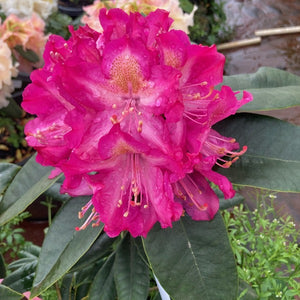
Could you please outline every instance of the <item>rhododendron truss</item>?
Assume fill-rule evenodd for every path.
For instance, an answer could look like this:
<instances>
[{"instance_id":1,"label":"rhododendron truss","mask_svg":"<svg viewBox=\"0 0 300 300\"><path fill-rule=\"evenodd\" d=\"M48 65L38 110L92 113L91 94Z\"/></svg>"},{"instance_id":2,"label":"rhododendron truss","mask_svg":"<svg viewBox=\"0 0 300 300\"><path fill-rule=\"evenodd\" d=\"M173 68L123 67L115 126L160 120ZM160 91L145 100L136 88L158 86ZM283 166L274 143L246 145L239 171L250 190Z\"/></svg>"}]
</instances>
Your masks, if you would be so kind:
<instances>
[{"instance_id":1,"label":"rhododendron truss","mask_svg":"<svg viewBox=\"0 0 300 300\"><path fill-rule=\"evenodd\" d=\"M80 218L86 213L90 215L79 229L84 229L90 222L95 226L103 221L106 233L112 238L127 229L134 237L141 235L145 236L155 223L159 222L162 228L169 227L186 212L195 220L211 220L219 208L219 201L208 181L212 181L220 187L227 199L235 194L228 179L212 170L215 164L226 168L246 151L246 147L239 150L239 145L232 137L223 137L211 128L214 124L234 113L245 103L253 98L246 91L239 101L230 87L224 86L219 90L213 88L222 81L224 56L216 51L216 46L209 47L191 44L184 31L169 30L172 21L165 10L157 10L145 17L138 13L127 14L119 9L104 10L100 10L100 20L104 33L99 33L86 26L75 31L71 29L72 37L66 41L60 36L50 36L44 55L45 64L42 69L34 71L31 76L32 82L24 92L23 109L38 117L29 122L25 129L28 144L38 151L37 162L55 167L52 177L61 172L66 176L60 191L74 196L92 195L91 200L79 214Z\"/></svg>"}]
</instances>

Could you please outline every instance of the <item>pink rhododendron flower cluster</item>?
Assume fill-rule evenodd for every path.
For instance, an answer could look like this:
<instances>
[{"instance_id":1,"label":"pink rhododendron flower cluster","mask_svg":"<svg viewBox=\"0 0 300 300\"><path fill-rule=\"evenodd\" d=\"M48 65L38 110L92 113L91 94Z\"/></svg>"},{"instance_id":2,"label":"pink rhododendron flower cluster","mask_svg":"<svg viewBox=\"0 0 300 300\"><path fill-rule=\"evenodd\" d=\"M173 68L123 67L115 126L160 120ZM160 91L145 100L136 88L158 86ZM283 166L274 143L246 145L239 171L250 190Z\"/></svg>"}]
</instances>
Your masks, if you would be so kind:
<instances>
[{"instance_id":1,"label":"pink rhododendron flower cluster","mask_svg":"<svg viewBox=\"0 0 300 300\"><path fill-rule=\"evenodd\" d=\"M180 6L179 0L136 0L130 1L124 0L104 1L96 0L92 5L88 5L83 8L86 14L82 17L81 21L85 24L87 24L93 29L99 32L103 30L98 18L100 9L105 8L119 8L123 9L126 13L133 12L139 12L147 15L151 12L157 9L163 9L170 12L170 17L175 21L171 24L171 28L174 29L182 30L187 33L189 33L188 27L193 25L193 17L197 8L195 5L193 10L190 14L184 13Z\"/></svg>"},{"instance_id":2,"label":"pink rhododendron flower cluster","mask_svg":"<svg viewBox=\"0 0 300 300\"><path fill-rule=\"evenodd\" d=\"M45 45L47 38L44 34L45 23L38 15L34 14L29 18L23 19L18 18L16 15L10 14L0 26L0 37L9 47L20 64L19 70L29 73L31 72L33 67L41 67L43 63L43 54ZM39 58L39 62L34 64L30 62L24 58L14 49L17 46L22 46L24 50L31 50L37 54Z\"/></svg>"},{"instance_id":3,"label":"pink rhododendron flower cluster","mask_svg":"<svg viewBox=\"0 0 300 300\"><path fill-rule=\"evenodd\" d=\"M28 144L38 151L37 162L56 167L53 176L62 171L65 176L61 191L74 196L83 195L92 195L91 201L80 212L80 218L93 206L92 212L80 229L84 228L92 221L94 226L103 221L106 233L112 237L127 229L133 236L146 236L154 223L159 222L163 228L169 227L186 212L195 220L211 220L219 208L219 201L208 181L212 181L220 187L227 199L235 194L228 179L212 170L215 164L227 167L246 151L245 147L238 153L239 144L232 138L222 136L211 128L215 123L235 113L240 106L252 99L251 95L245 91L241 100L237 100L235 93L227 85L218 90L213 87L222 81L224 56L217 51L215 46L209 47L191 44L186 34L178 30L169 30L172 22L166 11L157 10L145 17L139 13L127 14L120 9L102 9L99 16L104 33L99 33L86 26L72 32L72 37L66 41L61 37L52 35L47 43L44 56L45 62L43 69L34 71L31 76L32 84L27 87L23 95L23 109L38 117L29 122L25 129Z\"/></svg>"}]
</instances>

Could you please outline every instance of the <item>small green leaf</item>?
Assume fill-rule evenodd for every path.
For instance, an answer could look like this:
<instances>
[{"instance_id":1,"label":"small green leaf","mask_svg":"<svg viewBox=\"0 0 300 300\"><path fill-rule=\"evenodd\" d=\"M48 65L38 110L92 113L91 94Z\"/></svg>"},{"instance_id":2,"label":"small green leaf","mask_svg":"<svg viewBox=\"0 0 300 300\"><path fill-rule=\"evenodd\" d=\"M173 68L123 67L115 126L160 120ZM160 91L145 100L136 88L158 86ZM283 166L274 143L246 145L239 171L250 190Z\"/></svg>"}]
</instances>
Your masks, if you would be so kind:
<instances>
[{"instance_id":1,"label":"small green leaf","mask_svg":"<svg viewBox=\"0 0 300 300\"><path fill-rule=\"evenodd\" d=\"M236 193L234 197L230 199L225 199L223 193L219 190L214 190L217 195L219 198L220 203L220 207L218 207L222 210L227 209L231 207L235 206L243 202L244 201L244 197L241 195L237 193Z\"/></svg>"},{"instance_id":2,"label":"small green leaf","mask_svg":"<svg viewBox=\"0 0 300 300\"><path fill-rule=\"evenodd\" d=\"M31 289L33 281L38 260L38 257L40 248L36 246L32 245L25 250L20 252L20 256L21 258L16 261L12 262L8 267L12 272L4 279L3 284L9 287L18 292L22 293Z\"/></svg>"},{"instance_id":3,"label":"small green leaf","mask_svg":"<svg viewBox=\"0 0 300 300\"><path fill-rule=\"evenodd\" d=\"M238 141L240 145L247 145L248 149L246 153L228 169L218 168L219 172L228 177L231 182L239 186L247 186L260 188L283 192L300 192L300 127L288 123L271 117L243 113L231 117L217 124L214 128L223 135L229 137L233 137Z\"/></svg>"},{"instance_id":4,"label":"small green leaf","mask_svg":"<svg viewBox=\"0 0 300 300\"><path fill-rule=\"evenodd\" d=\"M36 296L49 287L71 269L71 268L88 250L100 234L103 228L103 224L97 227L88 226L85 230L77 231L74 229L80 226L84 221L77 218L78 213L81 209L90 199L89 197L79 197L75 198L71 198L60 210L55 217L48 231L43 243L39 260L36 276L33 285L32 295Z\"/></svg>"},{"instance_id":5,"label":"small green leaf","mask_svg":"<svg viewBox=\"0 0 300 300\"><path fill-rule=\"evenodd\" d=\"M253 100L240 108L239 112L243 112L266 111L282 109L300 105L300 77L296 75L278 69L266 67L262 67L255 74L244 74L229 76L225 76L222 85L228 85L235 91L246 90L253 94Z\"/></svg>"},{"instance_id":6,"label":"small green leaf","mask_svg":"<svg viewBox=\"0 0 300 300\"><path fill-rule=\"evenodd\" d=\"M49 176L53 168L41 166L35 160L35 154L21 169L15 177L7 189L0 204L0 225L4 224L20 213L24 210L59 178L59 176L52 180L48 179Z\"/></svg>"},{"instance_id":7,"label":"small green leaf","mask_svg":"<svg viewBox=\"0 0 300 300\"><path fill-rule=\"evenodd\" d=\"M257 300L258 298L258 297L255 291L249 284L244 281L240 281L239 284L239 296L238 300Z\"/></svg>"},{"instance_id":8,"label":"small green leaf","mask_svg":"<svg viewBox=\"0 0 300 300\"><path fill-rule=\"evenodd\" d=\"M113 267L114 265L115 255L111 255L96 275L92 284L91 287L90 291L89 300L115 300L116 292L114 280L114 272Z\"/></svg>"},{"instance_id":9,"label":"small green leaf","mask_svg":"<svg viewBox=\"0 0 300 300\"><path fill-rule=\"evenodd\" d=\"M0 254L0 278L4 278L6 275L6 268L5 261L1 253Z\"/></svg>"},{"instance_id":10,"label":"small green leaf","mask_svg":"<svg viewBox=\"0 0 300 300\"><path fill-rule=\"evenodd\" d=\"M24 49L23 46L19 45L18 45L13 48L21 55L21 56L30 62L35 63L40 61L39 57L35 52L30 49Z\"/></svg>"},{"instance_id":11,"label":"small green leaf","mask_svg":"<svg viewBox=\"0 0 300 300\"><path fill-rule=\"evenodd\" d=\"M140 243L141 245L141 240L139 238L135 240L128 234L123 240L116 253L115 268L115 281L118 295L118 299L123 300L138 300L147 299L149 286L149 271L148 267L142 259L138 252L138 249L135 243Z\"/></svg>"},{"instance_id":12,"label":"small green leaf","mask_svg":"<svg viewBox=\"0 0 300 300\"><path fill-rule=\"evenodd\" d=\"M10 183L21 167L17 165L10 163L0 163L0 194L2 194Z\"/></svg>"},{"instance_id":13,"label":"small green leaf","mask_svg":"<svg viewBox=\"0 0 300 300\"><path fill-rule=\"evenodd\" d=\"M12 118L21 118L22 116L23 111L13 98L9 98L9 103L7 107L1 108L1 112L5 113L4 114L4 116Z\"/></svg>"},{"instance_id":14,"label":"small green leaf","mask_svg":"<svg viewBox=\"0 0 300 300\"><path fill-rule=\"evenodd\" d=\"M145 250L154 273L165 290L174 300L179 299L190 299L213 300L217 299L228 300L237 299L237 294L238 280L234 257L228 240L226 228L219 212L212 221L194 221L187 217L183 217L177 222L173 223L173 228L161 229L157 223L144 240Z\"/></svg>"},{"instance_id":15,"label":"small green leaf","mask_svg":"<svg viewBox=\"0 0 300 300\"><path fill-rule=\"evenodd\" d=\"M21 300L23 297L23 295L16 292L2 284L0 284L0 299L11 300Z\"/></svg>"}]
</instances>

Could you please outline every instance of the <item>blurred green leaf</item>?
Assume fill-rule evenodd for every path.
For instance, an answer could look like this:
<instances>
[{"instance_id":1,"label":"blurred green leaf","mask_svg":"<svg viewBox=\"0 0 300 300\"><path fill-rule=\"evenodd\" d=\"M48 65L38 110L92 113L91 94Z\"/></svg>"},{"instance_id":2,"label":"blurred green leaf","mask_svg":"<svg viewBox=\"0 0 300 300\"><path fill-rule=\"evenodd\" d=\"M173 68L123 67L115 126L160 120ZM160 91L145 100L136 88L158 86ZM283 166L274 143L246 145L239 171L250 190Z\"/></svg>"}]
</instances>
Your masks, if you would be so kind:
<instances>
[{"instance_id":1,"label":"blurred green leaf","mask_svg":"<svg viewBox=\"0 0 300 300\"><path fill-rule=\"evenodd\" d=\"M163 287L172 299L190 299L192 300L201 298L201 300L212 299L232 300L237 298L237 294L238 280L234 257L228 240L226 228L219 212L212 221L194 221L187 217L183 217L177 222L173 223L173 228L161 229L157 223L148 234L147 238L143 240L146 254L148 258L154 273Z\"/></svg>"},{"instance_id":2,"label":"blurred green leaf","mask_svg":"<svg viewBox=\"0 0 300 300\"><path fill-rule=\"evenodd\" d=\"M5 277L6 275L6 268L5 261L1 253L0 254L0 279Z\"/></svg>"},{"instance_id":3,"label":"blurred green leaf","mask_svg":"<svg viewBox=\"0 0 300 300\"><path fill-rule=\"evenodd\" d=\"M23 111L13 98L9 98L9 103L7 107L1 108L1 111L5 117L16 118L21 118L22 114Z\"/></svg>"},{"instance_id":4,"label":"blurred green leaf","mask_svg":"<svg viewBox=\"0 0 300 300\"><path fill-rule=\"evenodd\" d=\"M25 250L20 252L19 254L21 258L16 261L12 262L8 267L12 272L4 279L3 284L18 292L22 293L31 289L36 268L37 265L40 248L36 246L32 245Z\"/></svg>"},{"instance_id":5,"label":"blurred green leaf","mask_svg":"<svg viewBox=\"0 0 300 300\"><path fill-rule=\"evenodd\" d=\"M21 56L30 62L35 63L40 61L39 57L35 52L30 49L24 49L22 45L18 45L13 48L21 55Z\"/></svg>"}]
</instances>

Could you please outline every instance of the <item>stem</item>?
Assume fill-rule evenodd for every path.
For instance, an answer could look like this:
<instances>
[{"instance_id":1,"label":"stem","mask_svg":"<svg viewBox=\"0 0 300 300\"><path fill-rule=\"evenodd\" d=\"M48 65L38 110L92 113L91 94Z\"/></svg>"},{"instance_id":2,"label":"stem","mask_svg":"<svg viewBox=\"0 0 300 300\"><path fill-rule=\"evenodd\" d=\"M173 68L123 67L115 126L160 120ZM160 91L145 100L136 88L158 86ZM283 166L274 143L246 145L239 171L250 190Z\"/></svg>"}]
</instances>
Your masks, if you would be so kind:
<instances>
[{"instance_id":1,"label":"stem","mask_svg":"<svg viewBox=\"0 0 300 300\"><path fill-rule=\"evenodd\" d=\"M58 283L57 281L55 284L56 293L57 293L58 300L62 300L62 298Z\"/></svg>"}]
</instances>

